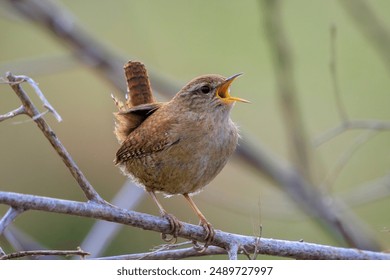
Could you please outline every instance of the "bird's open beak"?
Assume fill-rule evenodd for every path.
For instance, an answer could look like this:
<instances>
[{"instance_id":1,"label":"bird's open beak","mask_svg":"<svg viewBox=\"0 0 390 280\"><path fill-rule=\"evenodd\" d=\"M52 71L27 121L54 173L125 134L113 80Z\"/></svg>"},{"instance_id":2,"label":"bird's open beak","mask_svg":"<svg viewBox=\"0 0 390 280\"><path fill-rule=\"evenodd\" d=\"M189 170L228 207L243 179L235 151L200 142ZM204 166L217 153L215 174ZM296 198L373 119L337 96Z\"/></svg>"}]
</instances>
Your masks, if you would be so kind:
<instances>
[{"instance_id":1,"label":"bird's open beak","mask_svg":"<svg viewBox=\"0 0 390 280\"><path fill-rule=\"evenodd\" d=\"M223 83L218 86L217 91L216 93L218 97L222 99L222 101L226 102L227 103L231 103L237 101L246 103L250 103L250 102L244 99L236 97L232 97L230 94L230 86L233 81L238 77L242 75L244 73L238 73L226 79Z\"/></svg>"}]
</instances>

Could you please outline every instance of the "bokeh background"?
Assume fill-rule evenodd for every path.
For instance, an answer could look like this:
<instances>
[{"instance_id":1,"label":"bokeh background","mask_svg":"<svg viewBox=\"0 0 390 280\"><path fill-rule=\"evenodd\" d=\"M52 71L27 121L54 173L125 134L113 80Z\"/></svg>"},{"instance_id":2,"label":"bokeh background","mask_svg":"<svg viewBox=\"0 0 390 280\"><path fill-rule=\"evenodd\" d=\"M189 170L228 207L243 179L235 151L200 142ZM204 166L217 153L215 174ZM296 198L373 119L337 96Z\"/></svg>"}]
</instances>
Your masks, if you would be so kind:
<instances>
[{"instance_id":1,"label":"bokeh background","mask_svg":"<svg viewBox=\"0 0 390 280\"><path fill-rule=\"evenodd\" d=\"M244 134L242 141L260 145L284 160L289 160L288 140L278 96L274 68L264 24L264 7L257 1L183 1L179 0L157 1L86 1L55 1L88 33L110 50L127 60L134 59L144 62L147 67L168 81L180 87L195 76L208 73L216 73L227 76L240 72L246 73L231 86L234 95L250 100L252 104L236 104L231 116ZM9 1L0 1L0 63L1 77L7 71L32 77L62 117L64 122L58 123L49 113L45 118L86 176L102 197L109 201L114 198L127 180L112 163L118 144L112 132L114 125L112 112L116 110L109 94L124 96L106 78L74 56L66 44L43 28L15 12ZM282 19L293 57L294 75L300 111L309 145L317 137L340 122L329 64L331 56L331 29L333 25L337 32L335 47L340 96L350 119L370 119L390 121L390 73L381 55L348 14L342 1L297 0L293 1L281 1ZM233 158L216 179L202 192L194 198L200 208L216 229L247 235L259 235L260 224L262 237L292 240L298 240L338 246L342 245L297 205L281 188L254 169ZM0 123L0 190L48 196L83 201L84 196L61 160L32 121L20 116ZM389 131L383 131L361 143L347 160L332 184L326 188L330 194L346 203L350 209L370 230L381 250L390 248ZM15 221L14 227L43 246L54 249L73 249L81 244L95 222L91 219L39 212L26 212ZM310 147L315 180L317 187L337 165L342 155L357 143L362 131L354 130L344 133L318 147ZM107 245L102 255L112 255L145 252L162 243L158 233L127 227L123 227ZM174 197L161 200L167 210L185 222L198 223L197 219L182 197ZM10 111L21 104L8 85L0 83L0 115ZM390 1L376 0L368 3L385 30L390 28ZM150 197L143 196L133 210L158 215L157 209ZM7 253L14 250L7 239L0 236L0 245ZM35 103L43 110L39 101L29 89ZM7 207L0 206L0 214L6 213Z\"/></svg>"}]
</instances>

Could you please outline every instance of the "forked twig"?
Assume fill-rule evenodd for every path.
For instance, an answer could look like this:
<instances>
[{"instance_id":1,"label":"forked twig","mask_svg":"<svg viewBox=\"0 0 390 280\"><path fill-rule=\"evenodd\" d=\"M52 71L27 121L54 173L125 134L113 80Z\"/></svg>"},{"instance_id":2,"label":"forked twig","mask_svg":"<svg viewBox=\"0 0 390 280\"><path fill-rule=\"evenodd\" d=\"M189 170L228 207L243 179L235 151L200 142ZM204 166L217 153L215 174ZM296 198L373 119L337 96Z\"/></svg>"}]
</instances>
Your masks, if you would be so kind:
<instances>
[{"instance_id":1,"label":"forked twig","mask_svg":"<svg viewBox=\"0 0 390 280\"><path fill-rule=\"evenodd\" d=\"M354 120L350 119L343 104L339 87L337 72L336 39L336 27L332 25L330 40L331 44L330 49L331 49L330 62L330 71L332 82L336 103L338 113L340 117L341 123L338 125L324 132L313 140L313 144L316 148L329 141L339 135L349 130L355 129L370 130L375 131L390 130L390 122L383 121L379 120Z\"/></svg>"},{"instance_id":2,"label":"forked twig","mask_svg":"<svg viewBox=\"0 0 390 280\"><path fill-rule=\"evenodd\" d=\"M337 126L328 130L318 137L313 140L313 145L318 146L351 129L361 129L366 130L361 134L355 138L354 142L343 152L337 161L328 173L323 181L320 185L321 188L330 188L349 160L356 151L366 142L379 131L388 129L390 131L390 122L386 122L377 120L351 120L348 116L341 98L341 94L339 88L337 73L336 41L336 27L331 25L331 42L330 70L338 114L339 114L341 123Z\"/></svg>"},{"instance_id":3,"label":"forked twig","mask_svg":"<svg viewBox=\"0 0 390 280\"><path fill-rule=\"evenodd\" d=\"M101 203L105 203L105 202L94 189L72 158L54 132L44 119L42 117L40 113L21 86L20 83L24 81L28 81L36 87L36 83L26 76L15 76L8 72L6 76L11 87L20 99L26 114L31 118L32 118L56 151L62 159L81 188L86 196L88 200ZM41 99L44 103L44 106L48 108L52 112L56 112L45 98L40 90L36 90Z\"/></svg>"},{"instance_id":4,"label":"forked twig","mask_svg":"<svg viewBox=\"0 0 390 280\"><path fill-rule=\"evenodd\" d=\"M26 82L33 88L35 92L42 102L44 107L50 111L48 112L51 112L57 120L59 122L63 121L62 120L62 118L54 108L48 101L38 86L38 83L37 83L31 78L27 76L23 75L18 75L20 76L14 76L15 80L19 81L17 82L19 83Z\"/></svg>"}]
</instances>

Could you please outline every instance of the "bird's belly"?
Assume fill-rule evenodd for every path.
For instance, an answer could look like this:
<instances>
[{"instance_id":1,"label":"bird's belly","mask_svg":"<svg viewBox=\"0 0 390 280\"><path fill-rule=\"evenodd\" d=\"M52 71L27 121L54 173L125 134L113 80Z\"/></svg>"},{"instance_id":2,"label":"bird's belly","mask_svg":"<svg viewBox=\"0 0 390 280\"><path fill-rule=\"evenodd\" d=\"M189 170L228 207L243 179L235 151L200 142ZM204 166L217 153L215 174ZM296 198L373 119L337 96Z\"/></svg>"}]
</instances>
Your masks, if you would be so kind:
<instances>
[{"instance_id":1,"label":"bird's belly","mask_svg":"<svg viewBox=\"0 0 390 280\"><path fill-rule=\"evenodd\" d=\"M169 195L191 193L199 191L213 179L214 179L226 164L229 157L233 152L237 143L237 134L233 132L223 139L219 138L217 142L215 137L207 137L208 139L202 139L203 146L196 145L198 150L193 149L193 141L198 140L189 138L183 139L180 145L175 145L159 152L140 158L130 160L126 162L122 169L126 173L134 178L148 190L160 191Z\"/></svg>"}]
</instances>

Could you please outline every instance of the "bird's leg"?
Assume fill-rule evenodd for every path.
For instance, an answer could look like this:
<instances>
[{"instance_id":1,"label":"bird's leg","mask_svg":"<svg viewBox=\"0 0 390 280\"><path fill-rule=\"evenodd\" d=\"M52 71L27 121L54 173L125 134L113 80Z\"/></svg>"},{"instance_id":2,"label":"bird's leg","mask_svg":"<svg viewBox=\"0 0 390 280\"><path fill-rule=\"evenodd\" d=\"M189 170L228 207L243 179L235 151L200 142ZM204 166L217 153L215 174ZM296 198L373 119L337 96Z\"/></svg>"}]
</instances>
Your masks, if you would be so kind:
<instances>
[{"instance_id":1,"label":"bird's leg","mask_svg":"<svg viewBox=\"0 0 390 280\"><path fill-rule=\"evenodd\" d=\"M157 205L159 209L160 213L160 215L168 220L171 226L171 232L168 234L172 235L172 237L168 237L166 233L161 233L162 238L165 242L169 242L176 243L178 234L179 234L181 228L181 224L179 220L174 216L173 215L168 213L162 206L158 200L156 196L154 191L148 191L153 200Z\"/></svg>"},{"instance_id":2,"label":"bird's leg","mask_svg":"<svg viewBox=\"0 0 390 280\"><path fill-rule=\"evenodd\" d=\"M199 218L200 220L200 224L205 230L206 234L205 239L204 238L205 243L203 247L200 247L195 241L194 244L194 248L200 252L204 252L210 244L212 241L215 235L215 233L214 229L211 224L207 221L205 217L201 212L192 199L188 194L183 194L183 195Z\"/></svg>"}]
</instances>

